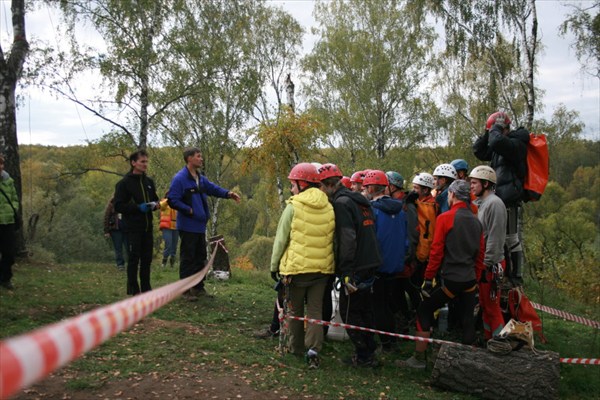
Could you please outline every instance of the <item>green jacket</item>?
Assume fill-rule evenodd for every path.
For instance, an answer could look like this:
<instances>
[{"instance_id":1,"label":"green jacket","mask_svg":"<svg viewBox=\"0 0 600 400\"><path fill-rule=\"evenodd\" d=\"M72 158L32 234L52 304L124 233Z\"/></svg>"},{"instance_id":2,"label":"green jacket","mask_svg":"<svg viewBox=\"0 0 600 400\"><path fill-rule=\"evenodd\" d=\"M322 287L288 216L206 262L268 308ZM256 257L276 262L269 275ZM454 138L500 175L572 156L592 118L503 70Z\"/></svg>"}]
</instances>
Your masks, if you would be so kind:
<instances>
[{"instance_id":1,"label":"green jacket","mask_svg":"<svg viewBox=\"0 0 600 400\"><path fill-rule=\"evenodd\" d=\"M6 225L11 224L15 222L15 217L13 209L18 210L19 204L17 195L13 180L5 170L0 176L0 188L6 195L11 200L12 208L8 201L6 197L0 192L0 225Z\"/></svg>"}]
</instances>

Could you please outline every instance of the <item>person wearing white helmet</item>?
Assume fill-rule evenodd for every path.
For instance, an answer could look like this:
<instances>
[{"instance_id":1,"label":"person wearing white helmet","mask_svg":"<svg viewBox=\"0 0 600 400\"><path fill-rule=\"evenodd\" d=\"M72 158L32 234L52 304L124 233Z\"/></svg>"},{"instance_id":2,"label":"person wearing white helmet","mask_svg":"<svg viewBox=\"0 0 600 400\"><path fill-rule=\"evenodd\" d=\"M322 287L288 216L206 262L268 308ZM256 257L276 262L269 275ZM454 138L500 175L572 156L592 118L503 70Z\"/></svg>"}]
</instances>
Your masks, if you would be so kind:
<instances>
[{"instance_id":1,"label":"person wearing white helmet","mask_svg":"<svg viewBox=\"0 0 600 400\"><path fill-rule=\"evenodd\" d=\"M483 225L485 244L486 242L484 261L485 270L482 274L479 284L479 300L482 311L482 315L485 339L488 340L501 331L503 327L504 321L500 306L500 288L505 264L504 255L505 234L507 217L506 207L500 198L495 194L496 174L491 167L482 165L474 168L469 175L471 193L477 197L476 203L479 207L478 218Z\"/></svg>"},{"instance_id":2,"label":"person wearing white helmet","mask_svg":"<svg viewBox=\"0 0 600 400\"><path fill-rule=\"evenodd\" d=\"M410 310L407 304L401 303L402 319L400 323L400 333L406 333L408 326L408 322L412 319L421 301L419 289L422 285L425 268L427 264L430 249L434 234L435 222L439 208L431 193L435 183L434 177L430 173L420 172L412 179L412 190L405 198L405 207L407 218L407 234L409 245L407 252L405 269L411 272L407 280L401 279L402 288L409 297L410 301Z\"/></svg>"},{"instance_id":3,"label":"person wearing white helmet","mask_svg":"<svg viewBox=\"0 0 600 400\"><path fill-rule=\"evenodd\" d=\"M457 179L457 173L455 168L450 164L441 164L436 167L433 173L435 180L435 184L436 194L435 198L438 205L440 209L440 213L448 211L450 207L448 203L448 189L450 185L453 181Z\"/></svg>"},{"instance_id":4,"label":"person wearing white helmet","mask_svg":"<svg viewBox=\"0 0 600 400\"><path fill-rule=\"evenodd\" d=\"M469 346L475 342L475 327L473 313L476 303L476 294L477 284L483 270L484 244L483 228L478 220L469 209L467 203L470 199L470 184L463 180L456 180L450 185L448 198L451 208L448 212L440 214L436 221L436 229L428 263L425 272L425 279L422 290L423 299L417 311L417 324L415 336L429 339L434 319L434 312L455 297L461 303L462 343ZM417 341L415 347L415 353L408 360L396 362L397 366L421 369L426 369L425 351L428 345L427 341ZM441 278L435 286L433 282L439 271Z\"/></svg>"}]
</instances>

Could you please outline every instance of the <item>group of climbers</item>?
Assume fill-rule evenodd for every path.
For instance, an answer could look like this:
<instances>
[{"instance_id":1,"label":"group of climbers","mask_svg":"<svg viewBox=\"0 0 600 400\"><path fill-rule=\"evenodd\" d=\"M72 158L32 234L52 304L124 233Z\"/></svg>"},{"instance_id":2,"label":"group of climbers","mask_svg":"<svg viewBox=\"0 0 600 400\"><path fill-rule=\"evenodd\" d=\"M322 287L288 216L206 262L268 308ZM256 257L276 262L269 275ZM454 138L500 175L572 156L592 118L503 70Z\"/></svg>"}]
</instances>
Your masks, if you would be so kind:
<instances>
[{"instance_id":1,"label":"group of climbers","mask_svg":"<svg viewBox=\"0 0 600 400\"><path fill-rule=\"evenodd\" d=\"M340 315L345 323L388 332L406 333L411 325L416 328L416 336L428 338L434 325L434 312L447 303L455 304L454 317L462 329L463 344L472 344L476 341L474 313L478 291L485 339L489 339L501 330L504 322L500 307L500 290L505 268L504 250L507 239L507 202L495 193L496 184L506 181L510 156L503 152L511 147L510 141L522 141L521 128L515 133L510 131L505 113L493 113L483 138L474 144L474 153L492 161L492 167L481 165L469 172L467 161L460 159L438 165L432 173L421 172L412 177L412 191L405 190L403 177L399 172L370 169L344 176L336 164L300 163L293 167L289 175L293 193L279 223L270 267L273 279L286 285L288 312L292 316L321 319L324 293L328 292L327 277L334 273L341 283L340 298ZM372 333L359 330L347 330L354 347L354 355L343 361L352 366L373 367L379 364L375 355L378 346L382 352L392 350L396 344L392 336L379 334L379 345ZM305 356L311 368L318 368L323 339L322 326L308 323L305 335L302 321L290 321L290 352ZM407 360L396 362L401 366L425 369L427 341L417 342L415 354Z\"/></svg>"}]
</instances>

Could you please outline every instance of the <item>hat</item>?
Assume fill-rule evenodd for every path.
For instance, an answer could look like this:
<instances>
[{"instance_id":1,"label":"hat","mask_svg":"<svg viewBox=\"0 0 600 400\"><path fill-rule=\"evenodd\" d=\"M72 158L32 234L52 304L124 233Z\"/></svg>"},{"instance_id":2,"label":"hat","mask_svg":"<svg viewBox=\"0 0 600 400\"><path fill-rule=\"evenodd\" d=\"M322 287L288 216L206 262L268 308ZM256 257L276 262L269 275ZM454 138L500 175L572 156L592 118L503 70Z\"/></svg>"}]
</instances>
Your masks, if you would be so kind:
<instances>
[{"instance_id":1,"label":"hat","mask_svg":"<svg viewBox=\"0 0 600 400\"><path fill-rule=\"evenodd\" d=\"M464 180L455 180L449 187L448 191L455 195L458 200L465 201L470 201L470 184Z\"/></svg>"}]
</instances>

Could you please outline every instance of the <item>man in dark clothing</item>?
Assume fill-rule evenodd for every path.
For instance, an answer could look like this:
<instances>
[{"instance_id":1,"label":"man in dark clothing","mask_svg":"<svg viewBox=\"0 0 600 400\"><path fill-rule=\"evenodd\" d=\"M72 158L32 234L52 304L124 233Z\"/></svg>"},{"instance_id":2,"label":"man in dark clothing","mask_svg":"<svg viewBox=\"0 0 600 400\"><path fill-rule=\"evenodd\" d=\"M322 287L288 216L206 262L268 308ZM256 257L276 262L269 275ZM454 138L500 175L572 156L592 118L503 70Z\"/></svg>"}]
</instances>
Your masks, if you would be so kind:
<instances>
[{"instance_id":1,"label":"man in dark clothing","mask_svg":"<svg viewBox=\"0 0 600 400\"><path fill-rule=\"evenodd\" d=\"M131 169L129 173L115 185L114 206L117 213L121 213L124 221L129 247L129 253L127 269L127 294L135 295L141 292L151 291L150 278L150 268L153 251L153 231L152 212L158 208L158 198L153 180L146 176L146 171L148 167L148 154L142 149L131 154L129 158ZM137 279L139 263L139 269L140 283Z\"/></svg>"},{"instance_id":2,"label":"man in dark clothing","mask_svg":"<svg viewBox=\"0 0 600 400\"><path fill-rule=\"evenodd\" d=\"M210 181L200 173L203 163L202 152L197 148L189 148L184 150L183 157L186 164L173 178L167 196L170 207L178 211L177 216L177 226L180 237L180 279L192 276L204 268L207 256L206 247L206 226L209 217L208 196L233 199L239 203L240 197L237 193L224 189ZM191 300L206 294L203 279L186 294Z\"/></svg>"},{"instance_id":3,"label":"man in dark clothing","mask_svg":"<svg viewBox=\"0 0 600 400\"><path fill-rule=\"evenodd\" d=\"M485 133L476 140L473 146L474 156L483 161L491 161L491 166L495 171L497 179L496 188L496 194L505 204L507 211L507 225L506 246L510 254L507 260L507 275L513 283L518 285L522 284L523 255L522 246L521 219L522 202L525 176L527 172L527 145L529 141L529 133L527 129L520 127L513 131L509 130L511 121L508 115L503 112L495 112L488 117Z\"/></svg>"},{"instance_id":4,"label":"man in dark clothing","mask_svg":"<svg viewBox=\"0 0 600 400\"><path fill-rule=\"evenodd\" d=\"M475 339L475 331L473 313L476 302L476 295L477 283L484 267L483 263L485 246L482 225L466 204L470 199L470 184L463 180L456 180L450 185L448 193L448 202L450 206L450 210L437 216L435 231L428 264L425 273L425 280L422 292L424 298L417 311L417 326L416 337L429 338L435 310L441 307L451 299L458 298L462 312L463 344L472 344ZM417 342L414 355L405 361L401 361L398 365L421 369L426 368L425 352L427 348L427 342ZM439 269L442 283L433 288L433 281Z\"/></svg>"},{"instance_id":5,"label":"man in dark clothing","mask_svg":"<svg viewBox=\"0 0 600 400\"><path fill-rule=\"evenodd\" d=\"M324 164L319 170L319 176L322 184L321 188L328 196L333 205L335 217L335 233L334 246L336 273L343 285L340 295L340 313L343 321L348 324L369 328L373 328L373 318L372 287L377 269L382 262L378 249L373 213L369 201L360 193L350 191L341 184L342 173L334 164ZM377 346L372 333L348 329L347 333L355 347L355 354L346 361L348 365L365 367L374 367L378 365L374 355Z\"/></svg>"}]
</instances>

